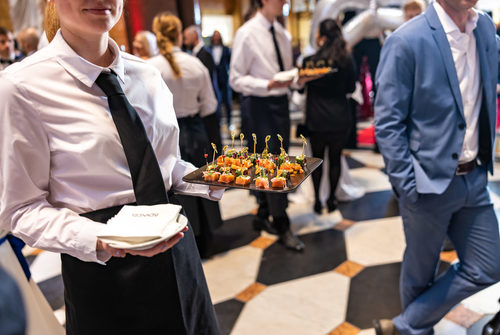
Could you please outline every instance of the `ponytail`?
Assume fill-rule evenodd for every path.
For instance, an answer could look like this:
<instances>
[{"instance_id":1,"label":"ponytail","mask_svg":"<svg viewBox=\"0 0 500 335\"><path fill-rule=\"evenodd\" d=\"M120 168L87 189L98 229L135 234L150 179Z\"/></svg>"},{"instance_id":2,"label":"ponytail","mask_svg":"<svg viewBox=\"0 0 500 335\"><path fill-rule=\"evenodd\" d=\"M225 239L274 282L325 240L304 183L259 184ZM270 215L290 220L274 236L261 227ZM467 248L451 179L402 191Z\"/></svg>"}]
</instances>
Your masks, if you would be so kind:
<instances>
[{"instance_id":1,"label":"ponytail","mask_svg":"<svg viewBox=\"0 0 500 335\"><path fill-rule=\"evenodd\" d=\"M182 75L181 71L173 55L172 50L177 41L178 37L182 29L181 21L174 15L166 12L156 15L153 22L153 32L155 33L159 50L169 63L176 78L180 78Z\"/></svg>"},{"instance_id":2,"label":"ponytail","mask_svg":"<svg viewBox=\"0 0 500 335\"><path fill-rule=\"evenodd\" d=\"M45 9L44 18L44 27L45 33L49 42L51 42L60 27L60 23L55 4L52 0L51 2L47 2Z\"/></svg>"}]
</instances>

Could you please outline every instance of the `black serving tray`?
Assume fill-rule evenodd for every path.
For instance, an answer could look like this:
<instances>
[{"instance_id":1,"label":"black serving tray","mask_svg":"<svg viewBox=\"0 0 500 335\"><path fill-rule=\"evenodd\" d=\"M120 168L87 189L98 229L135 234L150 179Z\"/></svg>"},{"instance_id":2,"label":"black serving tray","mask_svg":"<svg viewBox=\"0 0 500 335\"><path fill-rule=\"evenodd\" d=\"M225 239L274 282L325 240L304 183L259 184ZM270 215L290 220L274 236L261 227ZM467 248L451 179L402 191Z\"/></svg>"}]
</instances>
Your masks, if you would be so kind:
<instances>
[{"instance_id":1,"label":"black serving tray","mask_svg":"<svg viewBox=\"0 0 500 335\"><path fill-rule=\"evenodd\" d=\"M310 157L305 157L306 165L303 167L304 173L291 176L287 181L285 188L275 188L271 187L267 188L256 187L253 179L255 178L255 168L253 167L249 169L249 176L251 176L251 184L243 186L234 183L234 181L230 183L224 183L205 181L203 178L203 173L206 169L206 165L190 173L183 177L183 181L190 183L234 188L245 189L264 192L283 193L289 193L295 191L302 182L309 177L312 172L322 164L323 160L318 158ZM269 176L269 183L271 186L271 179L275 177L276 171L273 175ZM291 162L295 162L295 156L289 156Z\"/></svg>"}]
</instances>

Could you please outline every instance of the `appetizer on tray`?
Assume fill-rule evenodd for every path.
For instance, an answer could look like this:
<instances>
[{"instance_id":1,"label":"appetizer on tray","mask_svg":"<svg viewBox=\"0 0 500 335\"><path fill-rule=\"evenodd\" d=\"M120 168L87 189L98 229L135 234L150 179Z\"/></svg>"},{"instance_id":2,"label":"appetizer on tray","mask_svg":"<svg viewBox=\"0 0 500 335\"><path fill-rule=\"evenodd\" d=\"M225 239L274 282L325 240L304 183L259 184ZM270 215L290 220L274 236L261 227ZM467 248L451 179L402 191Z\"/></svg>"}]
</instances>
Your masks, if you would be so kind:
<instances>
[{"instance_id":1,"label":"appetizer on tray","mask_svg":"<svg viewBox=\"0 0 500 335\"><path fill-rule=\"evenodd\" d=\"M277 134L280 145L280 153L275 155L269 151L270 134L265 139L265 148L261 154L256 152L257 136L252 134L254 145L252 154L249 153L248 147L244 146L245 135L240 133L240 148L236 147L234 142L236 134L231 132L232 141L231 146L224 146L219 154L216 145L212 143L213 152L212 163L207 161L209 155L205 154L206 165L199 169L185 176L183 180L187 182L228 187L243 188L253 190L269 192L292 192L322 163L321 159L314 158L305 156L306 139L301 135L303 143L302 154L296 157L289 156L283 146L283 139L281 135Z\"/></svg>"}]
</instances>

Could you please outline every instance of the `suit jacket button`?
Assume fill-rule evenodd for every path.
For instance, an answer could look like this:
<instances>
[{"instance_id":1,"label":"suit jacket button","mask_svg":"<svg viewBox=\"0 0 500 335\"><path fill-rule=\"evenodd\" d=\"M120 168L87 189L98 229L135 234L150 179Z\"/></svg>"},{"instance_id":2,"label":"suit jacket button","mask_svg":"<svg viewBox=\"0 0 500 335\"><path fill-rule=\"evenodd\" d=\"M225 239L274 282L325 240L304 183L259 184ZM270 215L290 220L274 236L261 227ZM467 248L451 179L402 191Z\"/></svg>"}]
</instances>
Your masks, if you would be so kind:
<instances>
[{"instance_id":1,"label":"suit jacket button","mask_svg":"<svg viewBox=\"0 0 500 335\"><path fill-rule=\"evenodd\" d=\"M460 130L464 130L465 129L465 125L462 123L461 122L458 126L458 127Z\"/></svg>"},{"instance_id":2,"label":"suit jacket button","mask_svg":"<svg viewBox=\"0 0 500 335\"><path fill-rule=\"evenodd\" d=\"M457 153L453 153L452 156L453 159L458 159L458 154Z\"/></svg>"}]
</instances>

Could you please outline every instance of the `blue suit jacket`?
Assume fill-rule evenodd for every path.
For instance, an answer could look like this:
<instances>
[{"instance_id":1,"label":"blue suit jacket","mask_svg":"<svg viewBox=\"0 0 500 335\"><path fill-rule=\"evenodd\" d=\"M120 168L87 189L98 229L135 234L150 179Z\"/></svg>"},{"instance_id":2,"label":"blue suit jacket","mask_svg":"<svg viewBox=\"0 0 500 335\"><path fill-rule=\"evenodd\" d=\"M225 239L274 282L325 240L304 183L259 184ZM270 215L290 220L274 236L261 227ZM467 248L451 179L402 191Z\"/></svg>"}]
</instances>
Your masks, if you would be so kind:
<instances>
[{"instance_id":1,"label":"blue suit jacket","mask_svg":"<svg viewBox=\"0 0 500 335\"><path fill-rule=\"evenodd\" d=\"M419 193L433 193L440 194L444 192L455 174L465 135L465 122L463 104L454 62L448 40L433 5L430 5L424 14L419 16L403 25L388 38L382 50L381 59L376 76L377 94L375 105L375 126L377 142L386 164L386 169L393 187L399 195L415 202ZM491 148L495 147L494 142L496 116L496 85L498 81L500 41L495 32L494 24L486 14L480 12L477 26L474 32L477 42L483 91L483 106L488 116ZM493 171L493 149L490 154L489 171Z\"/></svg>"}]
</instances>

